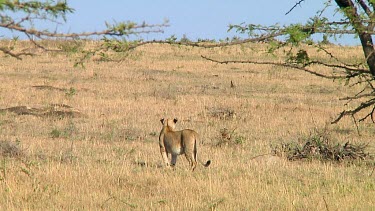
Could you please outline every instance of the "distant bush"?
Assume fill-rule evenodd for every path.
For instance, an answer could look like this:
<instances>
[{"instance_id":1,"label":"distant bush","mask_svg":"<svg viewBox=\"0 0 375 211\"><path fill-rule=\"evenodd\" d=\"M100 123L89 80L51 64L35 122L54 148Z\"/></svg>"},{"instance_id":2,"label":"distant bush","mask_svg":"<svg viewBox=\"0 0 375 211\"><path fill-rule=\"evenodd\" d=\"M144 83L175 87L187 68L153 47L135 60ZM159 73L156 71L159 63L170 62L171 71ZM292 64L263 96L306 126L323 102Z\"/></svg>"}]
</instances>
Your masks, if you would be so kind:
<instances>
[{"instance_id":1,"label":"distant bush","mask_svg":"<svg viewBox=\"0 0 375 211\"><path fill-rule=\"evenodd\" d=\"M191 43L192 41L188 38L186 34L183 34L183 36L180 40L181 43Z\"/></svg>"}]
</instances>

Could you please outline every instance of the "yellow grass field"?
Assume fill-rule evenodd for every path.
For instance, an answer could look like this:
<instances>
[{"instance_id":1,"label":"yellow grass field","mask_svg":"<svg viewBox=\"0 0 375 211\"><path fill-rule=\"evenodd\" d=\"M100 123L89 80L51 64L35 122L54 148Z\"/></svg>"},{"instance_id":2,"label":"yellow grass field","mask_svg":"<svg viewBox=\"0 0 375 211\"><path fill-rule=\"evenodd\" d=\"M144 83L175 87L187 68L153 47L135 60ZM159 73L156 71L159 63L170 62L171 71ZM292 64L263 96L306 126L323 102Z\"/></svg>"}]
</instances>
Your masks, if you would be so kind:
<instances>
[{"instance_id":1,"label":"yellow grass field","mask_svg":"<svg viewBox=\"0 0 375 211\"><path fill-rule=\"evenodd\" d=\"M330 124L340 111L353 105L344 106L344 102L338 99L354 93L360 89L343 86L343 82L324 79L296 70L266 65L234 64L216 64L202 59L201 55L219 59L243 59L280 61L284 59L265 54L265 44L250 44L219 49L204 49L163 45L149 45L138 48L122 62L101 62L94 58L86 63L85 69L73 67L76 55L58 55L48 52L36 57L25 57L22 61L9 57L0 57L0 109L18 106L41 108L54 104L71 105L80 115L62 118L39 115L18 115L12 112L0 112L0 141L22 149L17 155L0 155L0 210L375 210L375 175L371 166L327 163L317 161L291 162L279 157L264 154L271 153L272 146L305 137L317 130L327 130L337 142L368 143L370 152L374 153L374 139L375 125L369 121L359 124L360 137L351 118L345 118L337 124ZM212 159L210 168L199 167L193 172L189 171L188 163L182 155L174 169L163 168L158 143L158 137L161 127L160 118L178 118L177 129L191 128L195 130L202 136L198 156L203 160ZM362 58L362 48L333 46L329 49L343 61ZM231 140L223 144L222 134L225 129L231 133ZM319 57L317 52L311 50L311 56ZM316 71L325 71L317 67Z\"/></svg>"}]
</instances>

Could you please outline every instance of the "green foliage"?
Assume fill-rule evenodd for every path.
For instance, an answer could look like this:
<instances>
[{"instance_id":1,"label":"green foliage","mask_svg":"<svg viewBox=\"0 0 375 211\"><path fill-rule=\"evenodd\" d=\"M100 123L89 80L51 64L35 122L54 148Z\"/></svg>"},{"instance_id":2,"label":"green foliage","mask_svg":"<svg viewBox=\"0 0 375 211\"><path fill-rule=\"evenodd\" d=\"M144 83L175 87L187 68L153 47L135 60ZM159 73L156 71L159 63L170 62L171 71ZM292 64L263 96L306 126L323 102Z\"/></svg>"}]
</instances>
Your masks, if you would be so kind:
<instances>
[{"instance_id":1,"label":"green foliage","mask_svg":"<svg viewBox=\"0 0 375 211\"><path fill-rule=\"evenodd\" d=\"M297 55L293 55L291 52L289 55L287 62L291 63L302 64L304 67L310 60L308 54L306 51L306 50L301 49L295 54Z\"/></svg>"},{"instance_id":2,"label":"green foliage","mask_svg":"<svg viewBox=\"0 0 375 211\"><path fill-rule=\"evenodd\" d=\"M246 138L244 136L240 135L236 135L235 137L235 141L233 141L237 144L244 144L246 142Z\"/></svg>"},{"instance_id":3,"label":"green foliage","mask_svg":"<svg viewBox=\"0 0 375 211\"><path fill-rule=\"evenodd\" d=\"M50 132L50 136L53 138L57 138L61 137L63 132L60 130L55 128Z\"/></svg>"},{"instance_id":4,"label":"green foliage","mask_svg":"<svg viewBox=\"0 0 375 211\"><path fill-rule=\"evenodd\" d=\"M23 1L15 0L0 0L0 10L2 13L0 16L0 27L6 29L23 33L30 39L35 46L46 51L50 50L55 52L74 53L81 53L82 58L74 65L84 67L84 62L95 55L100 55L103 61L111 61L109 52L124 53L134 48L143 40L131 41L124 39L116 39L117 36L121 38L146 33L157 33L162 32L161 28L168 26L168 19L161 24L156 24L152 25L144 23L140 24L130 21L124 21L112 23L106 22L106 29L101 31L86 32L78 33L63 33L53 32L47 29L39 29L35 25L36 19L38 23L47 22L56 22L62 19L66 22L66 15L75 11L69 6L66 0L50 0L46 1L38 0L27 0ZM84 49L80 42L71 42L67 45L58 46L59 49L51 49L47 47L42 43L37 41L48 38L71 39L79 39L94 36L103 37L103 45L94 49ZM21 49L21 53L14 53L13 49L0 47L0 51L8 55L21 60L21 56L28 55L34 55L34 53L24 53Z\"/></svg>"},{"instance_id":5,"label":"green foliage","mask_svg":"<svg viewBox=\"0 0 375 211\"><path fill-rule=\"evenodd\" d=\"M74 9L68 6L68 3L65 1L25 1L21 2L18 0L1 0L0 3L0 10L8 10L14 12L22 12L28 14L33 14L43 16L47 16L55 18L62 17L65 21L65 15L68 13L73 13Z\"/></svg>"},{"instance_id":6,"label":"green foliage","mask_svg":"<svg viewBox=\"0 0 375 211\"><path fill-rule=\"evenodd\" d=\"M137 26L137 24L133 22L127 21L128 22L123 22L112 24L106 22L106 25L108 29L108 31L110 31L109 35L127 35L131 34L133 29Z\"/></svg>"},{"instance_id":7,"label":"green foliage","mask_svg":"<svg viewBox=\"0 0 375 211\"><path fill-rule=\"evenodd\" d=\"M106 37L105 37L102 39L103 43L101 46L102 49L107 51L110 50L111 50L115 52L124 52L128 51L131 44L134 44L139 41L136 41L132 42L128 41L125 39L120 40L114 39L109 39Z\"/></svg>"},{"instance_id":8,"label":"green foliage","mask_svg":"<svg viewBox=\"0 0 375 211\"><path fill-rule=\"evenodd\" d=\"M286 42L290 43L290 44L298 46L301 43L308 40L309 39L311 34L310 31L305 29L305 27L300 24L295 24L297 25L292 25L286 28L285 31L286 35L288 35L288 37L286 40Z\"/></svg>"},{"instance_id":9,"label":"green foliage","mask_svg":"<svg viewBox=\"0 0 375 211\"><path fill-rule=\"evenodd\" d=\"M142 40L138 40L130 41L126 39L111 39L107 37L103 37L103 38L99 44L93 48L89 50L82 50L80 55L79 59L75 62L74 67L80 67L85 68L84 63L94 56L99 56L99 59L97 61L105 62L112 61L121 61L126 58L129 58L130 55L138 55L130 50L135 48L138 44L142 42ZM131 58L136 58L135 56Z\"/></svg>"},{"instance_id":10,"label":"green foliage","mask_svg":"<svg viewBox=\"0 0 375 211\"><path fill-rule=\"evenodd\" d=\"M75 88L71 87L70 86L69 90L66 90L68 91L64 94L69 97L74 97L72 96L76 95L77 92Z\"/></svg>"}]
</instances>

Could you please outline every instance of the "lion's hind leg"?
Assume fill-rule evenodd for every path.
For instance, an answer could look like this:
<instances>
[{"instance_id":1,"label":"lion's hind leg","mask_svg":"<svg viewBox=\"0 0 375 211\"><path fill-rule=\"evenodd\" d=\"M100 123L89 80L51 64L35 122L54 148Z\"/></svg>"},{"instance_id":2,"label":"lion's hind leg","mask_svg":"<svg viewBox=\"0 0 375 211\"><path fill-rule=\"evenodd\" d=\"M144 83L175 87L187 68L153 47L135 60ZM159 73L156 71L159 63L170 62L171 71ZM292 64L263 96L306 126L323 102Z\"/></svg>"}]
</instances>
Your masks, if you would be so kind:
<instances>
[{"instance_id":1,"label":"lion's hind leg","mask_svg":"<svg viewBox=\"0 0 375 211\"><path fill-rule=\"evenodd\" d=\"M193 153L185 153L185 156L188 161L192 171L194 171L197 165L197 161L195 160L194 155Z\"/></svg>"}]
</instances>

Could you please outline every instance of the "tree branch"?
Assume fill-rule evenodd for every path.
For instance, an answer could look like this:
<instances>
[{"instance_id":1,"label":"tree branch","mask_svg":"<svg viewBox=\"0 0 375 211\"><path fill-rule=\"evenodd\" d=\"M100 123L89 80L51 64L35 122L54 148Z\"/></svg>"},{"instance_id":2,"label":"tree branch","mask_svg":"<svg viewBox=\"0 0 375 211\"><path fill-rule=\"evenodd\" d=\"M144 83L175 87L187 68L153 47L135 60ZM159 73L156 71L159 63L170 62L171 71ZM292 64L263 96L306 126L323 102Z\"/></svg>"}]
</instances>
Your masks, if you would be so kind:
<instances>
[{"instance_id":1,"label":"tree branch","mask_svg":"<svg viewBox=\"0 0 375 211\"><path fill-rule=\"evenodd\" d=\"M362 110L371 106L375 104L375 99L371 99L367 101L362 103L357 107L354 109L346 111L348 110L346 110L342 111L338 117L333 121L330 123L334 124L340 121L344 116L353 115L354 115ZM358 121L363 121L371 115L372 116L375 109L371 109L373 110L367 115L363 118L362 118Z\"/></svg>"},{"instance_id":2,"label":"tree branch","mask_svg":"<svg viewBox=\"0 0 375 211\"><path fill-rule=\"evenodd\" d=\"M14 12L22 11L29 14L31 13L35 13L40 14L41 11L47 14L54 16L54 17L61 16L64 18L65 13L73 13L74 9L68 6L67 2L65 1L59 1L55 3L53 2L46 2L34 1L24 2L16 1L4 0L2 3L2 7L6 7L5 8Z\"/></svg>"},{"instance_id":3,"label":"tree branch","mask_svg":"<svg viewBox=\"0 0 375 211\"><path fill-rule=\"evenodd\" d=\"M258 37L254 38L250 38L242 40L232 42L218 43L209 43L209 44L201 42L184 42L178 41L180 42L172 41L156 40L139 42L134 44L129 47L129 49L134 49L140 46L148 44L167 44L174 45L189 46L193 47L210 48L214 48L232 46L237 45L254 42L259 42L267 40L279 36L283 33L279 32L281 33L277 33L262 35Z\"/></svg>"},{"instance_id":4,"label":"tree branch","mask_svg":"<svg viewBox=\"0 0 375 211\"><path fill-rule=\"evenodd\" d=\"M347 63L343 61L342 61L339 59L334 55L326 49L320 45L317 46L318 49L323 51L324 52L333 59L339 63L340 63L348 67L361 67L359 66L363 64L362 63L352 64ZM367 70L366 70L367 72L369 71Z\"/></svg>"},{"instance_id":5,"label":"tree branch","mask_svg":"<svg viewBox=\"0 0 375 211\"><path fill-rule=\"evenodd\" d=\"M313 75L318 76L323 78L332 79L342 79L346 77L342 76L332 76L326 75L312 71L304 67L299 66L285 63L267 62L249 61L243 61L231 60L221 61L206 57L206 56L201 55L202 58L207 60L213 62L221 64L235 63L246 64L254 64L269 65L273 65L282 67L286 67L300 70L304 71Z\"/></svg>"},{"instance_id":6,"label":"tree branch","mask_svg":"<svg viewBox=\"0 0 375 211\"><path fill-rule=\"evenodd\" d=\"M365 2L362 0L357 0L357 1L362 8L369 17L373 16L372 15L372 12Z\"/></svg>"},{"instance_id":7,"label":"tree branch","mask_svg":"<svg viewBox=\"0 0 375 211\"><path fill-rule=\"evenodd\" d=\"M82 37L97 36L104 35L117 36L121 36L140 33L159 33L164 31L161 29L150 30L140 31L133 31L135 30L143 28L165 27L169 26L168 24L152 25L140 25L132 27L123 31L119 31L114 29L110 29L94 32L72 33L56 33L45 31L41 31L33 29L27 29L17 25L6 23L0 23L0 27L25 33L26 34L33 35L40 38L44 37L63 38L71 38Z\"/></svg>"},{"instance_id":8,"label":"tree branch","mask_svg":"<svg viewBox=\"0 0 375 211\"><path fill-rule=\"evenodd\" d=\"M354 77L359 75L360 74L371 74L367 69L363 69L353 68L341 65L333 64L329 64L318 61L311 61L307 63L306 66L308 66L312 64L316 64L332 68L338 68L346 70L350 72L346 78ZM356 73L350 73L353 72L355 72Z\"/></svg>"},{"instance_id":9,"label":"tree branch","mask_svg":"<svg viewBox=\"0 0 375 211\"><path fill-rule=\"evenodd\" d=\"M35 54L29 53L15 53L10 50L5 48L6 47L0 47L0 51L1 51L6 54L19 60L22 60L21 56L26 55L32 56Z\"/></svg>"},{"instance_id":10,"label":"tree branch","mask_svg":"<svg viewBox=\"0 0 375 211\"><path fill-rule=\"evenodd\" d=\"M304 0L300 0L296 3L295 4L289 11L284 14L287 15L292 11L292 10L303 2L304 2Z\"/></svg>"}]
</instances>

